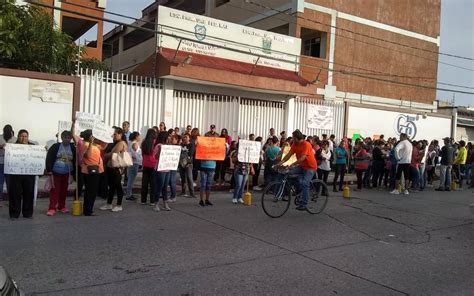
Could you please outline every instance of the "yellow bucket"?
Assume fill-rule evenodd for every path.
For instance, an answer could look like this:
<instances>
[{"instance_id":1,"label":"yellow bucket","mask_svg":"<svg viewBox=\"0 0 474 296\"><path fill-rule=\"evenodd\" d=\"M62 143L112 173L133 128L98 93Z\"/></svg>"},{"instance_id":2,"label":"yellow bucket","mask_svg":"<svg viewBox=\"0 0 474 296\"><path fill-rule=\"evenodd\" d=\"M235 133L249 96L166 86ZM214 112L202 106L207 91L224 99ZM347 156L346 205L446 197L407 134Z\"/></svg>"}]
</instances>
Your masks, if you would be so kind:
<instances>
[{"instance_id":1,"label":"yellow bucket","mask_svg":"<svg viewBox=\"0 0 474 296\"><path fill-rule=\"evenodd\" d=\"M252 195L249 191L245 192L243 197L244 205L249 206L251 205L252 201Z\"/></svg>"},{"instance_id":2,"label":"yellow bucket","mask_svg":"<svg viewBox=\"0 0 474 296\"><path fill-rule=\"evenodd\" d=\"M82 213L82 202L79 200L74 200L73 202L72 211L72 215L75 216L80 216Z\"/></svg>"},{"instance_id":3,"label":"yellow bucket","mask_svg":"<svg viewBox=\"0 0 474 296\"><path fill-rule=\"evenodd\" d=\"M343 188L343 198L348 199L350 199L350 189L348 185L347 187L347 183Z\"/></svg>"}]
</instances>

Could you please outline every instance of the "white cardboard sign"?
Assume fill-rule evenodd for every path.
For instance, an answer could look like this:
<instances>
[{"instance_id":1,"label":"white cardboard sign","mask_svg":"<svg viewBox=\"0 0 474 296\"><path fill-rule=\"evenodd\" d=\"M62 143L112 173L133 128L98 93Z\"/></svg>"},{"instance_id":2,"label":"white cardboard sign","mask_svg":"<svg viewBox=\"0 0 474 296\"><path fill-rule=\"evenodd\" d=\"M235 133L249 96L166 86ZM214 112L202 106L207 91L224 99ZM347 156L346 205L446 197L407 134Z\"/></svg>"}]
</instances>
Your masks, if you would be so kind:
<instances>
[{"instance_id":1,"label":"white cardboard sign","mask_svg":"<svg viewBox=\"0 0 474 296\"><path fill-rule=\"evenodd\" d=\"M78 136L82 131L89 129L93 129L96 122L101 122L101 117L98 115L89 113L81 112L76 112L75 132Z\"/></svg>"},{"instance_id":2,"label":"white cardboard sign","mask_svg":"<svg viewBox=\"0 0 474 296\"><path fill-rule=\"evenodd\" d=\"M157 171L177 170L179 162L181 151L181 146L173 145L162 145L161 148L158 166Z\"/></svg>"},{"instance_id":3,"label":"white cardboard sign","mask_svg":"<svg viewBox=\"0 0 474 296\"><path fill-rule=\"evenodd\" d=\"M7 144L5 148L5 155L4 172L5 174L22 175L43 175L45 169L46 151L44 147L36 145L16 144Z\"/></svg>"},{"instance_id":4,"label":"white cardboard sign","mask_svg":"<svg viewBox=\"0 0 474 296\"><path fill-rule=\"evenodd\" d=\"M97 139L105 143L110 143L112 142L112 138L114 131L114 129L110 127L101 121L97 121L93 127L92 130L92 135Z\"/></svg>"},{"instance_id":5,"label":"white cardboard sign","mask_svg":"<svg viewBox=\"0 0 474 296\"><path fill-rule=\"evenodd\" d=\"M72 122L68 121L60 121L62 120L58 121L58 137L60 140L61 134L64 131L70 131L71 129Z\"/></svg>"},{"instance_id":6,"label":"white cardboard sign","mask_svg":"<svg viewBox=\"0 0 474 296\"><path fill-rule=\"evenodd\" d=\"M332 130L334 127L334 111L333 107L329 106L318 105L310 104L307 108L307 128L311 129L315 129Z\"/></svg>"},{"instance_id":7,"label":"white cardboard sign","mask_svg":"<svg viewBox=\"0 0 474 296\"><path fill-rule=\"evenodd\" d=\"M240 140L239 142L238 155L238 160L239 162L248 163L259 163L260 159L261 147L261 142L255 141L244 140Z\"/></svg>"}]
</instances>

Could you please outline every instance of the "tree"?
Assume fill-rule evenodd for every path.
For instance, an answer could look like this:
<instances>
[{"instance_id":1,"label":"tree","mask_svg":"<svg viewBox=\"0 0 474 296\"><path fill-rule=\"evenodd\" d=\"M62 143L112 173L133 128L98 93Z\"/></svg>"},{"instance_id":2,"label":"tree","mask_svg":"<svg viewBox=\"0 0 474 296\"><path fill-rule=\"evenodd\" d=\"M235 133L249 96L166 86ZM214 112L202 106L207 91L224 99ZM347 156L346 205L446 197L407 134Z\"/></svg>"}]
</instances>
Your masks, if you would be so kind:
<instances>
[{"instance_id":1,"label":"tree","mask_svg":"<svg viewBox=\"0 0 474 296\"><path fill-rule=\"evenodd\" d=\"M14 0L0 0L3 3L0 6L0 66L19 69L43 72L63 74L73 74L76 68L78 53L82 51L74 43L71 37L55 28L53 17L47 13L40 7L33 5L18 6L14 4ZM92 63L88 61L83 61L102 70L106 68L102 62L96 61Z\"/></svg>"}]
</instances>

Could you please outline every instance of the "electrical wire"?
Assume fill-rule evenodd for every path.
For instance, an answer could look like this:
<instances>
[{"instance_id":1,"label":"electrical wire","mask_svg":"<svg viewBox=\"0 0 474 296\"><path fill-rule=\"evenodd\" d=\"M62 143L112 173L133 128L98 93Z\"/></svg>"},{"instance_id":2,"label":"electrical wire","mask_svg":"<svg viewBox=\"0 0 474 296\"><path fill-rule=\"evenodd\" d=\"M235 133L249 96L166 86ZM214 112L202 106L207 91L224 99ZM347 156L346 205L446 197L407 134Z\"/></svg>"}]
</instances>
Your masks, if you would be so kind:
<instances>
[{"instance_id":1,"label":"electrical wire","mask_svg":"<svg viewBox=\"0 0 474 296\"><path fill-rule=\"evenodd\" d=\"M385 79L374 77L367 76L355 73L341 71L335 70L313 65L304 64L297 62L298 65L317 69L321 69L330 72L341 72L341 74L350 75L373 80L390 83L409 86L421 88L465 94L474 95L474 92L469 92L457 90L441 88L430 86L424 85L420 85ZM105 18L101 17L93 16L83 13L50 5L34 2L29 2L32 4L43 7L50 8L54 10L58 10L94 19L112 23L120 25L126 25L123 23L118 21ZM183 40L186 40L192 42L197 42L192 39L158 31L152 29L146 28L131 24L127 25L128 26L137 29L155 33L161 35L175 38L177 37ZM224 45L211 44L211 43L200 41L199 43L227 50L244 54L250 54L256 57L264 58L268 58L267 56L261 55L254 53L250 53L245 51L232 48L229 48ZM290 61L274 58L272 58L273 60L287 63Z\"/></svg>"}]
</instances>

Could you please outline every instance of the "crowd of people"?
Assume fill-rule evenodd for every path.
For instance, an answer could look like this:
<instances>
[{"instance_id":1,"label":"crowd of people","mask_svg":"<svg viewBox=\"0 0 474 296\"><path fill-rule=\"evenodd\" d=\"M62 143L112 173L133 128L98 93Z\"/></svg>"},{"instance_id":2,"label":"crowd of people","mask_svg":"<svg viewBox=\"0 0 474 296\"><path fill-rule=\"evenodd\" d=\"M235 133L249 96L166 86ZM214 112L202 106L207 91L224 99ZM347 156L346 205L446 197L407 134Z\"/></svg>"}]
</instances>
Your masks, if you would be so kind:
<instances>
[{"instance_id":1,"label":"crowd of people","mask_svg":"<svg viewBox=\"0 0 474 296\"><path fill-rule=\"evenodd\" d=\"M311 179L318 178L327 183L330 172L334 172L331 189L335 192L343 190L347 173L355 173L357 181L354 190L376 189L388 191L392 194L409 194L433 186L434 181L439 180L438 191L462 190L464 183L474 187L474 174L472 170L474 159L474 150L471 143L444 138L442 147L437 140L410 141L406 134L401 134L399 139L381 136L376 139L359 137L355 140L345 137L337 141L335 135L305 136L298 129L288 138L284 130L279 134L272 128L265 137L250 134L247 140L262 142L260 163L245 163L238 160L239 139L233 139L224 127L219 134L213 123L203 137L224 137L225 147L225 158L221 161L196 159L196 150L199 145L200 130L189 125L183 131L179 128L167 129L164 122L148 130L143 138L140 133L131 131L129 122L125 121L120 128L115 125L112 142L107 144L93 137L92 130L76 131L73 124L70 131L64 131L59 135L60 141L48 148L46 160L47 190L51 193L47 216L54 216L57 212L68 213L66 198L69 184L75 180L78 194L83 197L83 216L94 216L95 197L99 196L106 201L98 209L119 212L123 210L123 199L151 206L154 211L171 211L170 203L176 202L177 196L196 198L201 207L212 206L211 187L213 183L221 187L230 185L233 204L242 204L244 189L248 178L250 189L260 190L280 177L274 165L296 166L304 164L300 173L304 175L302 187ZM32 218L35 175L4 175L4 161L5 145L9 143L32 145L27 130L20 130L16 138L12 126L6 125L0 138L0 198L8 197L10 219L16 219L22 214L26 218ZM162 145L176 145L182 147L177 170L157 171ZM116 166L116 156L125 152L131 156L131 163L125 167ZM142 174L139 198L135 197L133 191L137 175L141 170ZM8 193L3 195L3 186L6 180ZM181 192L177 193L177 182L181 185ZM307 161L314 159L314 164ZM199 196L195 193L199 188Z\"/></svg>"}]
</instances>

